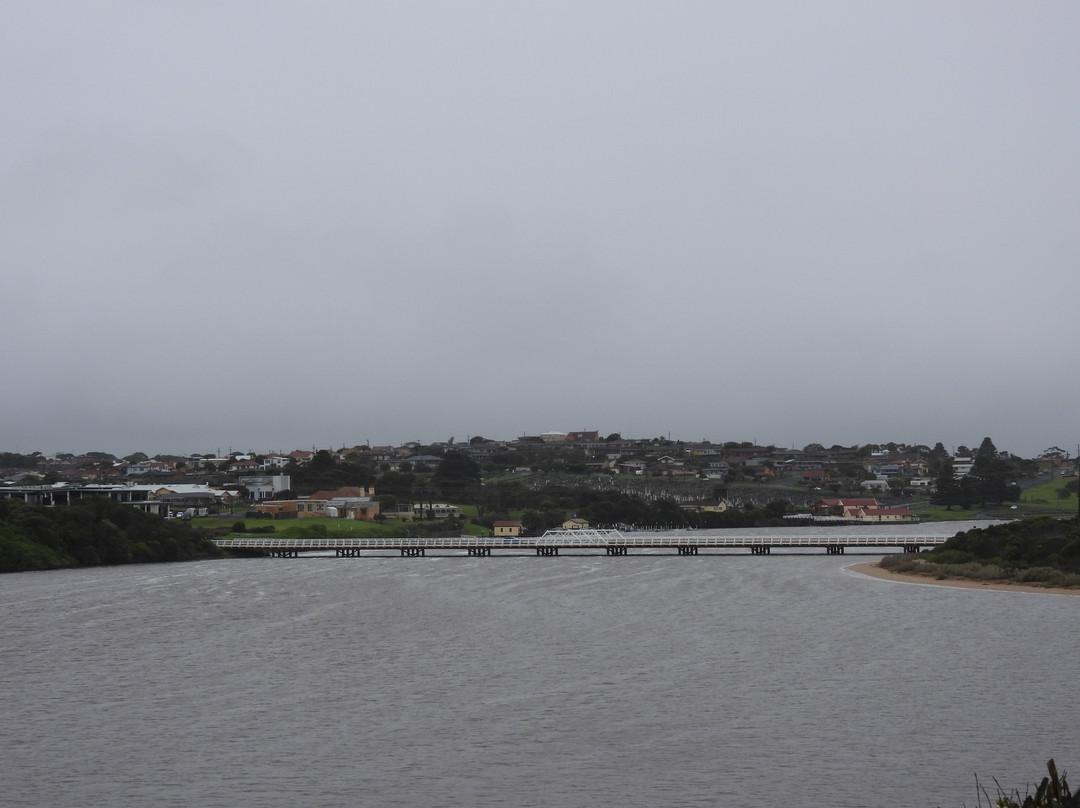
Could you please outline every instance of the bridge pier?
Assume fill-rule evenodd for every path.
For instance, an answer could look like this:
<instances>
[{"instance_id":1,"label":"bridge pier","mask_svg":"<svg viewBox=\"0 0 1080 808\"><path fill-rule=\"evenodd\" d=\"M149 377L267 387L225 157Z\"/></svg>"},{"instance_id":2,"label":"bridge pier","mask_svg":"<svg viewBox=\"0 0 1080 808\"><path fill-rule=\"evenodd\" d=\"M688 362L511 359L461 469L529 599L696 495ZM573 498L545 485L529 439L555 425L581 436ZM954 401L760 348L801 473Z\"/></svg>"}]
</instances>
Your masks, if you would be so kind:
<instances>
[{"instance_id":1,"label":"bridge pier","mask_svg":"<svg viewBox=\"0 0 1080 808\"><path fill-rule=\"evenodd\" d=\"M921 547L918 545L903 545L903 552L906 554L911 553L916 554L921 551Z\"/></svg>"},{"instance_id":2,"label":"bridge pier","mask_svg":"<svg viewBox=\"0 0 1080 808\"><path fill-rule=\"evenodd\" d=\"M476 547L474 548L468 548L467 552L469 556L473 556L482 557L491 555L491 547Z\"/></svg>"},{"instance_id":3,"label":"bridge pier","mask_svg":"<svg viewBox=\"0 0 1080 808\"><path fill-rule=\"evenodd\" d=\"M536 547L536 552L537 556L558 556L559 554L557 546L549 546L547 547Z\"/></svg>"},{"instance_id":4,"label":"bridge pier","mask_svg":"<svg viewBox=\"0 0 1080 808\"><path fill-rule=\"evenodd\" d=\"M401 557L418 557L425 556L425 549L421 547L402 547L400 550Z\"/></svg>"},{"instance_id":5,"label":"bridge pier","mask_svg":"<svg viewBox=\"0 0 1080 808\"><path fill-rule=\"evenodd\" d=\"M624 556L628 555L628 547L624 546L610 546L606 548L606 554L610 556Z\"/></svg>"},{"instance_id":6,"label":"bridge pier","mask_svg":"<svg viewBox=\"0 0 1080 808\"><path fill-rule=\"evenodd\" d=\"M826 548L827 554L834 555L839 555L844 554L844 549L845 549L843 545L827 545Z\"/></svg>"},{"instance_id":7,"label":"bridge pier","mask_svg":"<svg viewBox=\"0 0 1080 808\"><path fill-rule=\"evenodd\" d=\"M284 550L272 550L268 553L270 557L283 558L299 558L299 551L286 549Z\"/></svg>"},{"instance_id":8,"label":"bridge pier","mask_svg":"<svg viewBox=\"0 0 1080 808\"><path fill-rule=\"evenodd\" d=\"M337 548L335 551L335 557L342 558L355 558L360 556L360 552L358 548Z\"/></svg>"},{"instance_id":9,"label":"bridge pier","mask_svg":"<svg viewBox=\"0 0 1080 808\"><path fill-rule=\"evenodd\" d=\"M679 555L698 555L698 547L694 546L679 546L677 549Z\"/></svg>"},{"instance_id":10,"label":"bridge pier","mask_svg":"<svg viewBox=\"0 0 1080 808\"><path fill-rule=\"evenodd\" d=\"M752 555L771 555L771 547L767 546L762 546L751 546L750 549Z\"/></svg>"}]
</instances>

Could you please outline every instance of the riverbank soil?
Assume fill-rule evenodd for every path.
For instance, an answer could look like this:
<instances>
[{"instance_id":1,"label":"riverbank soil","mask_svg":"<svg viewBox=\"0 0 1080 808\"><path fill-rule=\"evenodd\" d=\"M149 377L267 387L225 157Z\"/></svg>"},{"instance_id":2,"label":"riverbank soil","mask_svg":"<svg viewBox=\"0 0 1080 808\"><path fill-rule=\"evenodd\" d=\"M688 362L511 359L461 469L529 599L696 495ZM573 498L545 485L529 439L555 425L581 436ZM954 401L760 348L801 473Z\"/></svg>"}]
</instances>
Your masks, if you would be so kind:
<instances>
[{"instance_id":1,"label":"riverbank soil","mask_svg":"<svg viewBox=\"0 0 1080 808\"><path fill-rule=\"evenodd\" d=\"M939 579L929 576L906 573L894 573L883 568L876 562L865 562L846 566L846 569L872 577L900 582L925 584L977 589L1080 596L1080 589L1073 588L1048 587L1029 584L1017 584L1005 582L988 582L964 579Z\"/></svg>"}]
</instances>

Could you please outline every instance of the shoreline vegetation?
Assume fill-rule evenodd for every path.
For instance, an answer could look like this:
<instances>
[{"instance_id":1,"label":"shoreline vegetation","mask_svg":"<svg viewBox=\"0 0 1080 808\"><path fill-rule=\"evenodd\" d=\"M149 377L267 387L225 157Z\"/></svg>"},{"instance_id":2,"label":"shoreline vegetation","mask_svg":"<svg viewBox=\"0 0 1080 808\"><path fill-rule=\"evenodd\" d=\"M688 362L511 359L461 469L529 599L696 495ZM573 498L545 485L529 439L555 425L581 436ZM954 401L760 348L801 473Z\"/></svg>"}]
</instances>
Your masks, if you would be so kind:
<instances>
[{"instance_id":1,"label":"shoreline vegetation","mask_svg":"<svg viewBox=\"0 0 1080 808\"><path fill-rule=\"evenodd\" d=\"M1029 789L1025 795L1021 795L1017 789L1008 794L995 779L996 795L991 795L987 789L980 784L976 775L976 783L979 807L985 796L988 806L999 808L1080 808L1080 791L1073 793L1068 784L1065 773L1059 776L1054 758L1047 761L1048 776L1044 777L1033 793Z\"/></svg>"},{"instance_id":2,"label":"shoreline vegetation","mask_svg":"<svg viewBox=\"0 0 1080 808\"><path fill-rule=\"evenodd\" d=\"M942 545L922 554L885 556L881 561L850 565L852 571L879 578L912 583L937 584L956 587L993 589L1051 594L1080 594L1080 520L1035 517L961 532Z\"/></svg>"},{"instance_id":3,"label":"shoreline vegetation","mask_svg":"<svg viewBox=\"0 0 1080 808\"><path fill-rule=\"evenodd\" d=\"M27 505L14 500L0 500L0 573L139 563L172 562L224 557L223 553L211 542L209 534L179 520L167 520L109 499L93 498L63 507L47 508Z\"/></svg>"},{"instance_id":4,"label":"shoreline vegetation","mask_svg":"<svg viewBox=\"0 0 1080 808\"><path fill-rule=\"evenodd\" d=\"M1062 587L1047 585L1018 583L1011 581L993 581L954 577L938 577L929 573L899 572L883 568L879 562L862 562L846 566L850 571L870 577L897 582L960 588L1062 595L1080 595L1080 587Z\"/></svg>"}]
</instances>

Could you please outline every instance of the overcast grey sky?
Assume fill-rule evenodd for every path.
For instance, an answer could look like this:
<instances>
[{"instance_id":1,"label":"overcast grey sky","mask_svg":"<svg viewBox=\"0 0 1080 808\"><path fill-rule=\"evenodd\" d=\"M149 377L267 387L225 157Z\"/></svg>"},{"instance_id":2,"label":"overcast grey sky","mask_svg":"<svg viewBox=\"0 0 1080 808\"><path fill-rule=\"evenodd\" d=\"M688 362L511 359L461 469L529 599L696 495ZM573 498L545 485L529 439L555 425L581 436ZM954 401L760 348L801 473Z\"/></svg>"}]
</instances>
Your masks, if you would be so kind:
<instances>
[{"instance_id":1,"label":"overcast grey sky","mask_svg":"<svg viewBox=\"0 0 1080 808\"><path fill-rule=\"evenodd\" d=\"M1080 441L1077 301L1080 295L1080 6L1073 2L432 2L11 2L0 7L0 450L178 453L447 440L588 429L639 437L756 441L786 446L912 442L976 445L990 435L998 448L1026 455Z\"/></svg>"}]
</instances>

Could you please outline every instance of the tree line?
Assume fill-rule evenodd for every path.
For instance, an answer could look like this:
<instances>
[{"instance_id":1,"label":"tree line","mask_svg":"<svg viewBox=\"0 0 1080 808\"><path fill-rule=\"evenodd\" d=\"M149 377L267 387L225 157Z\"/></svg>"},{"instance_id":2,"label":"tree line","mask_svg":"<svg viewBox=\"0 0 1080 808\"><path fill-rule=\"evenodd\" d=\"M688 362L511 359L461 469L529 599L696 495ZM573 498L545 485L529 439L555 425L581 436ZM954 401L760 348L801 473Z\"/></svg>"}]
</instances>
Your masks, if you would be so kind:
<instances>
[{"instance_id":1,"label":"tree line","mask_svg":"<svg viewBox=\"0 0 1080 808\"><path fill-rule=\"evenodd\" d=\"M184 522L169 520L105 498L92 498L79 501L69 506L49 508L29 505L15 500L0 500L0 572L54 569L68 567L189 560L222 555L205 533Z\"/></svg>"},{"instance_id":2,"label":"tree line","mask_svg":"<svg viewBox=\"0 0 1080 808\"><path fill-rule=\"evenodd\" d=\"M999 454L990 438L986 437L974 455L972 467L969 473L957 478L952 457L941 457L935 482L935 491L931 498L933 504L943 505L950 511L954 505L967 510L977 503L985 507L991 504L999 506L1006 502L1014 502L1020 500L1021 490L1016 481L1022 475L1029 471L1027 463L1004 457Z\"/></svg>"}]
</instances>

